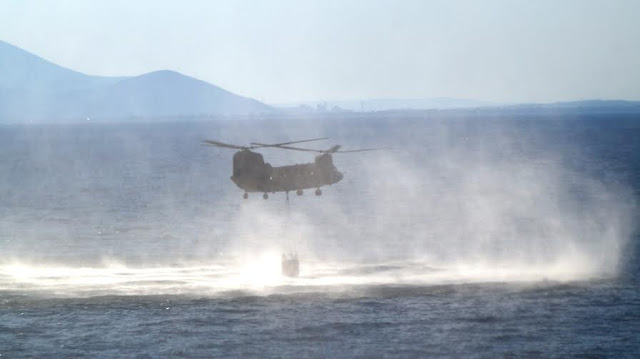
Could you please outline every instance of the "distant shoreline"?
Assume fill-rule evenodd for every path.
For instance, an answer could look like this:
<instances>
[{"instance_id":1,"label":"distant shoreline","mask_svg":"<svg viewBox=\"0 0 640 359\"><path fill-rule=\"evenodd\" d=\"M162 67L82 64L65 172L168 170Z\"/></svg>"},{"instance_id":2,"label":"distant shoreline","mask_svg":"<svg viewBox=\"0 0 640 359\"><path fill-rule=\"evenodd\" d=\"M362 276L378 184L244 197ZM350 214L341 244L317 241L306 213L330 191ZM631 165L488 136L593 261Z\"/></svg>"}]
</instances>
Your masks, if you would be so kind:
<instances>
[{"instance_id":1,"label":"distant shoreline","mask_svg":"<svg viewBox=\"0 0 640 359\"><path fill-rule=\"evenodd\" d=\"M108 117L74 118L38 118L5 120L0 122L5 125L69 124L118 123L165 123L188 122L236 122L291 121L295 122L308 121L344 121L359 120L366 121L389 120L404 120L423 121L436 120L440 121L455 120L475 120L479 121L494 120L515 121L525 119L556 120L587 120L595 118L605 118L611 116L618 118L636 119L640 120L640 102L633 106L588 108L582 107L556 107L516 105L504 108L497 108L429 110L394 110L370 112L339 112L301 113L289 111L278 111L270 113L239 115L195 115Z\"/></svg>"}]
</instances>

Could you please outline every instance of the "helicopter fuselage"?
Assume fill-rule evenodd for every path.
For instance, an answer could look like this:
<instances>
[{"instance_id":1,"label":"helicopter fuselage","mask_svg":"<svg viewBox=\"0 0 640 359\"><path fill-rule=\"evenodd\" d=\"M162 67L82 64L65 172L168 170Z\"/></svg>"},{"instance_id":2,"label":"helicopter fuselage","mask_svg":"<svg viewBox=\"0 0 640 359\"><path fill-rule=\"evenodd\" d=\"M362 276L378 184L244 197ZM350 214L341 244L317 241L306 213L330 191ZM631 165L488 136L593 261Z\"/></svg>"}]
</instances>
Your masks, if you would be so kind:
<instances>
[{"instance_id":1,"label":"helicopter fuselage","mask_svg":"<svg viewBox=\"0 0 640 359\"><path fill-rule=\"evenodd\" d=\"M343 178L343 174L333 165L331 153L324 153L315 157L315 162L278 167L274 167L265 162L263 156L258 153L245 149L235 153L233 157L233 174L230 179L240 188L247 192L261 192L265 193L297 191L329 185L339 182Z\"/></svg>"}]
</instances>

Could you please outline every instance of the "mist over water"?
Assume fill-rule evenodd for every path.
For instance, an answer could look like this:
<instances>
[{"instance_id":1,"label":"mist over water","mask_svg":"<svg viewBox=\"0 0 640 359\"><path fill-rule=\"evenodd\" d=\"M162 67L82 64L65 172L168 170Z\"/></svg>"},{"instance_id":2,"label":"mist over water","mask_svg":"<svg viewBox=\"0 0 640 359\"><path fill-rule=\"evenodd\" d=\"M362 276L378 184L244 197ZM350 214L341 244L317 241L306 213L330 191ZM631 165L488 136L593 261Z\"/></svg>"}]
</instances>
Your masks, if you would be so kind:
<instances>
[{"instance_id":1,"label":"mist over water","mask_svg":"<svg viewBox=\"0 0 640 359\"><path fill-rule=\"evenodd\" d=\"M606 154L592 144L594 131L565 122L538 120L387 120L365 119L329 120L131 124L100 124L45 126L4 126L0 131L2 146L0 190L3 199L0 205L0 290L69 296L172 294L214 295L235 292L264 294L327 291L371 285L433 285L477 282L566 281L617 277L622 267L623 255L634 232L635 194L628 173L607 170ZM283 193L272 194L266 202L258 192L243 200L243 192L230 181L232 150L203 147L199 141L208 138L241 145L257 142L281 142L321 136L331 139L305 147L327 148L340 143L344 149L391 147L384 151L334 155L334 164L346 175L343 181L324 189L321 198L308 191L300 197L291 192L289 205ZM313 155L266 148L260 151L273 166L313 161ZM301 258L301 278L291 279L280 276L280 254L296 250Z\"/></svg>"}]
</instances>

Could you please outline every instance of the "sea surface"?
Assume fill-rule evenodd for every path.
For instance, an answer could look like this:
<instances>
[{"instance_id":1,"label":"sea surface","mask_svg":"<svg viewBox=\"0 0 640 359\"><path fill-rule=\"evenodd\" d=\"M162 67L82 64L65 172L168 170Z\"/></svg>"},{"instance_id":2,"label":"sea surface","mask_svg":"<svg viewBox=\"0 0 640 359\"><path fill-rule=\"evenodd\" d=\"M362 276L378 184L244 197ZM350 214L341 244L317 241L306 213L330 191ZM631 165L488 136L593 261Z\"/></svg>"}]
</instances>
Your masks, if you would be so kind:
<instances>
[{"instance_id":1,"label":"sea surface","mask_svg":"<svg viewBox=\"0 0 640 359\"><path fill-rule=\"evenodd\" d=\"M634 115L463 117L391 113L384 114L290 120L258 119L108 123L0 125L0 356L8 358L473 358L640 358L640 221L640 118ZM274 193L266 201L259 192L248 197L230 181L233 150L202 145L205 138L241 145L285 142L322 137L329 139L299 146L325 150L339 143L343 149L380 148L384 150L333 155L334 165L345 174L342 182L322 188L323 196ZM273 167L313 161L314 153L256 148ZM286 278L280 274L280 255L293 252L300 257L300 278Z\"/></svg>"}]
</instances>

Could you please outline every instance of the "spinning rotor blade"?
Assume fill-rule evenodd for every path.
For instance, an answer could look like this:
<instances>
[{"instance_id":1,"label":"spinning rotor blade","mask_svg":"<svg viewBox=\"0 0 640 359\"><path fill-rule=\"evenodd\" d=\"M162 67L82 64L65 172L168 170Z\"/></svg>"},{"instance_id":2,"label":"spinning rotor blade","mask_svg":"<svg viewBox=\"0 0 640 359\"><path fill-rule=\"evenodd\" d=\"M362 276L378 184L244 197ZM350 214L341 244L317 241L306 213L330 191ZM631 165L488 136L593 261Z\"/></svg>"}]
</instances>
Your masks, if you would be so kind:
<instances>
[{"instance_id":1,"label":"spinning rotor blade","mask_svg":"<svg viewBox=\"0 0 640 359\"><path fill-rule=\"evenodd\" d=\"M227 148L238 149L247 149L250 147L229 144L218 141L210 140L202 140L203 144L209 145L217 147Z\"/></svg>"},{"instance_id":2,"label":"spinning rotor blade","mask_svg":"<svg viewBox=\"0 0 640 359\"><path fill-rule=\"evenodd\" d=\"M322 140L329 139L325 137L326 138L319 138L303 140L287 142L283 143L273 144L256 143L252 142L252 144L251 142L252 148L267 147L278 147L285 148L281 146L292 144L307 142Z\"/></svg>"},{"instance_id":3,"label":"spinning rotor blade","mask_svg":"<svg viewBox=\"0 0 640 359\"><path fill-rule=\"evenodd\" d=\"M298 143L303 142L313 141L327 138L322 138L318 139L298 141L280 144L275 144L271 145L267 144L253 143L252 144L264 147L275 147L277 148L293 150L309 152L326 153L332 153L337 151L341 146L337 145L328 150L319 150L303 148L296 147L290 146L286 146L286 144Z\"/></svg>"},{"instance_id":4,"label":"spinning rotor blade","mask_svg":"<svg viewBox=\"0 0 640 359\"><path fill-rule=\"evenodd\" d=\"M327 150L320 150L304 148L295 147L291 146L279 145L271 145L274 147L285 149L300 151L332 154L333 153L344 153L363 152L370 151L385 150L390 148L370 148L366 149L346 150L339 150L341 147L341 145L336 145L331 148Z\"/></svg>"},{"instance_id":5,"label":"spinning rotor blade","mask_svg":"<svg viewBox=\"0 0 640 359\"><path fill-rule=\"evenodd\" d=\"M302 140L275 144L251 143L251 146L243 146L235 145L213 140L206 139L202 141L203 144L218 147L236 149L245 150L257 148L268 147L275 147L286 148L282 146L284 145L322 140L326 139L328 138L316 138L312 139Z\"/></svg>"},{"instance_id":6,"label":"spinning rotor blade","mask_svg":"<svg viewBox=\"0 0 640 359\"><path fill-rule=\"evenodd\" d=\"M315 152L322 153L325 152L321 150L309 149L295 147L282 145L279 145L275 146L275 145L271 147L275 147L285 149L301 151L310 152Z\"/></svg>"},{"instance_id":7,"label":"spinning rotor blade","mask_svg":"<svg viewBox=\"0 0 640 359\"><path fill-rule=\"evenodd\" d=\"M368 149L360 149L352 150L336 151L334 152L341 153L346 153L363 152L372 151L387 150L391 148L370 148Z\"/></svg>"}]
</instances>

